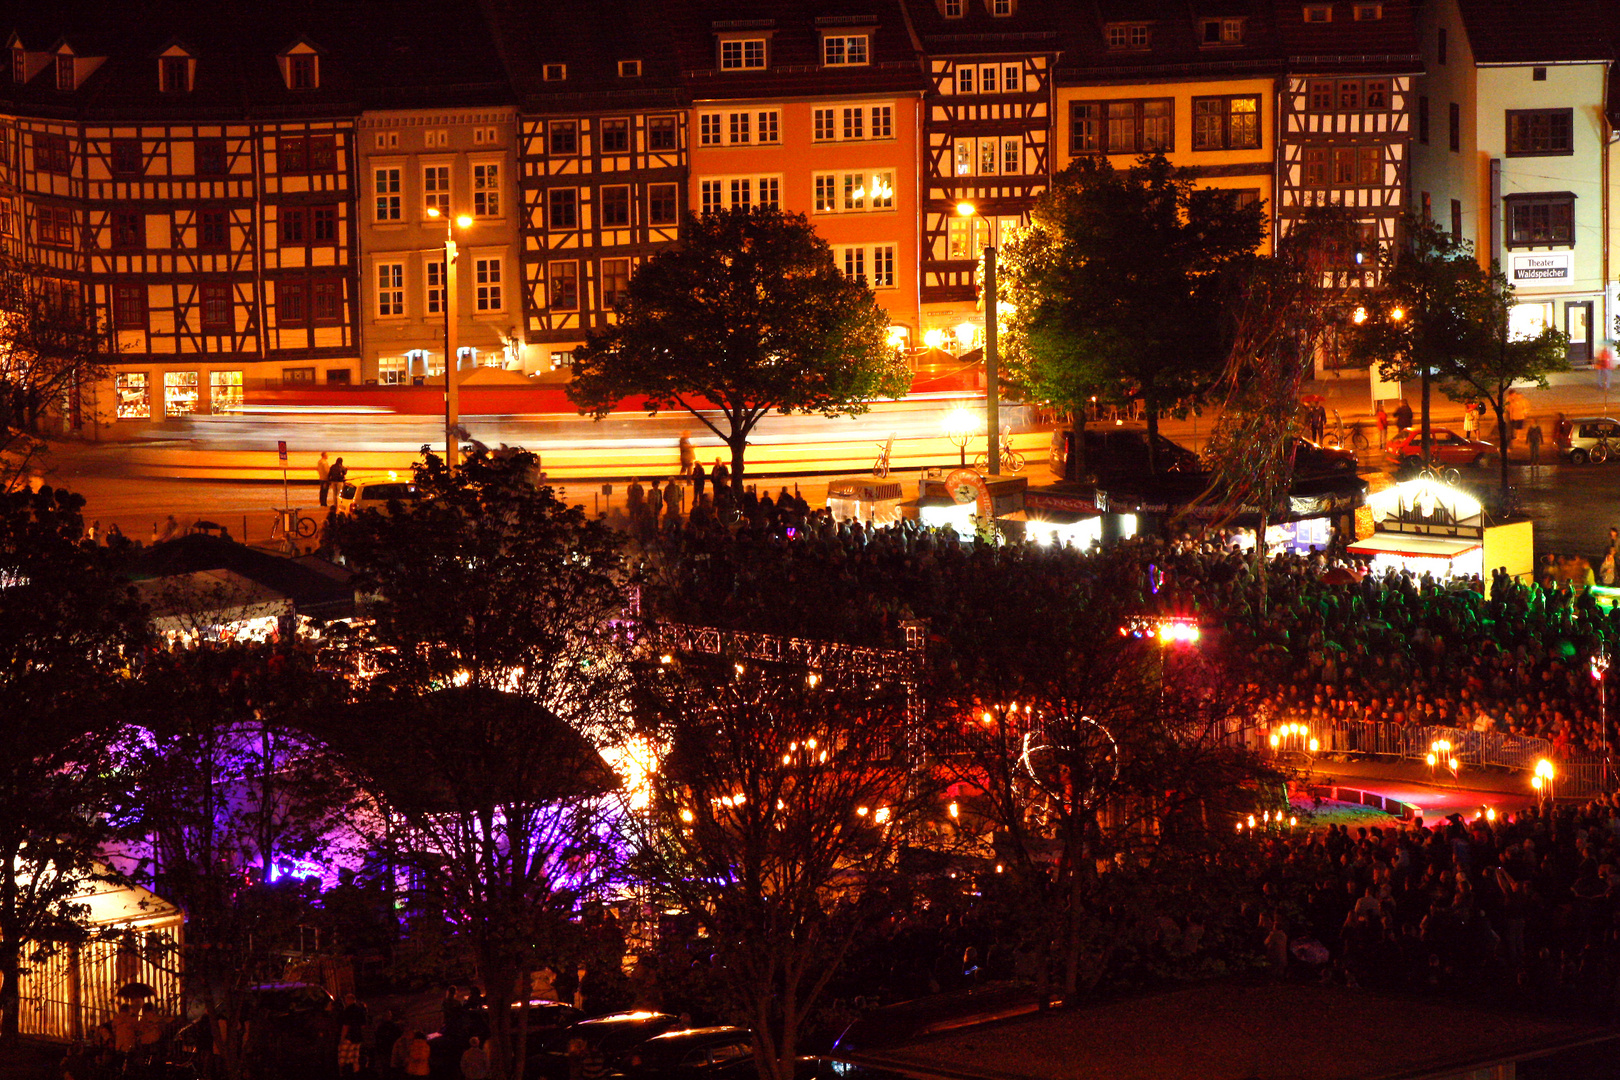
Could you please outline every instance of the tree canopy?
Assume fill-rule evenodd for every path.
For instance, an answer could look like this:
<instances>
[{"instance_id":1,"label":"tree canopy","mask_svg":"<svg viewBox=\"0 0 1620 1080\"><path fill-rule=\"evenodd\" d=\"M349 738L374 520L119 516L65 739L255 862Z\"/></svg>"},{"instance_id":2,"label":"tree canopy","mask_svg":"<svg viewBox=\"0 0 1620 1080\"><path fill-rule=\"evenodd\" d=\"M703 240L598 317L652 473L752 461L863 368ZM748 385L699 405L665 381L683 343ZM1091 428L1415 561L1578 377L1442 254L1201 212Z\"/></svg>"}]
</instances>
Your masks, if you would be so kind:
<instances>
[{"instance_id":1,"label":"tree canopy","mask_svg":"<svg viewBox=\"0 0 1620 1080\"><path fill-rule=\"evenodd\" d=\"M575 354L569 396L582 413L602 417L625 398L644 396L650 410L684 408L723 440L731 451L732 484L740 491L749 436L768 413L808 413L830 417L860 415L872 399L900 397L909 387L908 371L886 339L888 319L864 281L846 277L835 267L830 249L803 215L758 207L723 211L688 220L679 245L652 257L635 272L613 326L595 332Z\"/></svg>"},{"instance_id":2,"label":"tree canopy","mask_svg":"<svg viewBox=\"0 0 1620 1080\"><path fill-rule=\"evenodd\" d=\"M1103 157L1081 157L1060 173L1032 211L1031 224L1003 251L1002 299L1011 306L1003 345L1008 378L1032 397L1068 409L1080 423L1090 398L1119 403L1139 398L1145 406L1149 428L1156 436L1158 413L1181 404L1198 402L1218 375L1227 357L1226 306L1234 279L1250 264L1265 234L1260 205L1241 205L1235 191L1197 187L1193 170L1174 167L1158 152L1121 171Z\"/></svg>"}]
</instances>

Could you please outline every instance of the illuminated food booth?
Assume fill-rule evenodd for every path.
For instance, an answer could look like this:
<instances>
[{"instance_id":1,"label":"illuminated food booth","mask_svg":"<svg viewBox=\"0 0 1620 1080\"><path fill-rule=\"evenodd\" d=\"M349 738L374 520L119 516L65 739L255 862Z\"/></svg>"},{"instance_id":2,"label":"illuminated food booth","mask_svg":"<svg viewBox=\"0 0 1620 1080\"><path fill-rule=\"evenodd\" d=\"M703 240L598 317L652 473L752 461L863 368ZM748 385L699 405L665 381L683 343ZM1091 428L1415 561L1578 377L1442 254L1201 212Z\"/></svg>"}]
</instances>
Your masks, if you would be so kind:
<instances>
[{"instance_id":1,"label":"illuminated food booth","mask_svg":"<svg viewBox=\"0 0 1620 1080\"><path fill-rule=\"evenodd\" d=\"M1504 567L1516 578L1530 578L1534 568L1532 524L1528 517L1490 521L1480 501L1468 493L1432 477L1422 477L1392 486L1366 498L1375 525L1373 534L1349 546L1348 554L1369 560L1375 573L1389 569L1408 570L1418 575L1428 573L1439 579L1474 577L1485 580L1491 570Z\"/></svg>"},{"instance_id":2,"label":"illuminated food booth","mask_svg":"<svg viewBox=\"0 0 1620 1080\"><path fill-rule=\"evenodd\" d=\"M827 507L835 520L884 525L898 521L901 516L900 505L904 496L900 481L868 477L833 479L828 486Z\"/></svg>"}]
</instances>

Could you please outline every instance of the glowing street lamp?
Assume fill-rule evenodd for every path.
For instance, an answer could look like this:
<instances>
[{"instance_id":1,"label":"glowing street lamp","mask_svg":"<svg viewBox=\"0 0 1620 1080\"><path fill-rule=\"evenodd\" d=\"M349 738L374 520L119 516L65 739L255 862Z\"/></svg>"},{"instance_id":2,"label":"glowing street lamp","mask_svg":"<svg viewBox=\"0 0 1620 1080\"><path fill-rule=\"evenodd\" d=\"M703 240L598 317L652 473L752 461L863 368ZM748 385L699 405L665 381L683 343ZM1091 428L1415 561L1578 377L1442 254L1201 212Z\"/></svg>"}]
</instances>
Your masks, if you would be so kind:
<instances>
[{"instance_id":1,"label":"glowing street lamp","mask_svg":"<svg viewBox=\"0 0 1620 1080\"><path fill-rule=\"evenodd\" d=\"M457 246L453 229L468 229L473 223L472 217L464 214L451 219L437 207L429 207L426 214L433 220L443 219L445 226L443 277L443 304L445 327L445 419L446 465L447 471L453 472L458 462L458 441L454 432L459 420L459 389L455 377L458 361L456 340L457 298L457 275L456 270Z\"/></svg>"},{"instance_id":2,"label":"glowing street lamp","mask_svg":"<svg viewBox=\"0 0 1620 1080\"><path fill-rule=\"evenodd\" d=\"M1555 798L1554 787L1556 776L1555 768L1550 760L1543 758L1536 762L1531 783L1533 788L1542 798L1551 799Z\"/></svg>"},{"instance_id":3,"label":"glowing street lamp","mask_svg":"<svg viewBox=\"0 0 1620 1080\"><path fill-rule=\"evenodd\" d=\"M973 439L977 426L977 418L966 408L957 408L945 415L944 424L947 439L959 449L960 466L966 468L965 452L966 445Z\"/></svg>"}]
</instances>

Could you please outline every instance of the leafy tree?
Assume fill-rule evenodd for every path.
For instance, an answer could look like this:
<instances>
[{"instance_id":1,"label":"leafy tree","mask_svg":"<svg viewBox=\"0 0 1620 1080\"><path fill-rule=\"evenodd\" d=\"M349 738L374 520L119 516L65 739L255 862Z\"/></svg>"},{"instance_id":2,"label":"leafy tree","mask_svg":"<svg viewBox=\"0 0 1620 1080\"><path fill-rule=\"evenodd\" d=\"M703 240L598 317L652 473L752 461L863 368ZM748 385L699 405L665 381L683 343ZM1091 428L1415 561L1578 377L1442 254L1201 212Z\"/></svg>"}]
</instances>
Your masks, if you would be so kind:
<instances>
[{"instance_id":1,"label":"leafy tree","mask_svg":"<svg viewBox=\"0 0 1620 1080\"><path fill-rule=\"evenodd\" d=\"M1260 206L1239 206L1235 192L1195 186L1195 171L1172 166L1160 152L1121 172L1104 157L1081 157L1060 173L1032 211L1031 226L1005 247L1002 296L1012 307L1005 344L1008 378L1031 396L1066 408L1083 427L1086 403L1093 395L1110 402L1140 399L1146 410L1151 463L1161 411L1200 400L1223 366L1228 350L1224 313L1233 280L1250 265L1265 232Z\"/></svg>"},{"instance_id":2,"label":"leafy tree","mask_svg":"<svg viewBox=\"0 0 1620 1080\"><path fill-rule=\"evenodd\" d=\"M13 269L0 272L0 407L0 424L23 433L38 433L45 414L65 396L109 377L114 346L109 331L70 293L64 291L47 279Z\"/></svg>"},{"instance_id":3,"label":"leafy tree","mask_svg":"<svg viewBox=\"0 0 1620 1080\"><path fill-rule=\"evenodd\" d=\"M932 794L907 745L905 697L895 688L852 673L818 672L710 657L680 657L652 666L642 688L642 714L653 742L668 749L652 779L646 808L630 804L625 818L637 848L635 868L659 901L690 914L712 943L714 988L732 1018L756 1034L756 1065L763 1080L792 1080L803 1033L859 935L895 908L891 890L901 838Z\"/></svg>"},{"instance_id":4,"label":"leafy tree","mask_svg":"<svg viewBox=\"0 0 1620 1080\"><path fill-rule=\"evenodd\" d=\"M82 543L81 497L48 487L0 492L0 716L0 928L0 1038L12 1040L18 1033L18 975L27 961L57 944L84 936L83 911L71 902L96 872L95 857L116 834L110 819L125 792L113 749L118 722L108 700L119 689L126 648L142 640L144 629L140 606L115 574L107 553Z\"/></svg>"},{"instance_id":5,"label":"leafy tree","mask_svg":"<svg viewBox=\"0 0 1620 1080\"><path fill-rule=\"evenodd\" d=\"M201 1007L218 1034L212 1049L223 1076L242 1077L254 1055L275 1057L275 1047L247 1042L246 991L252 984L284 978L286 952L300 947L299 925L311 921L317 882L299 877L343 855L357 856L378 823L352 780L311 733L341 708L347 692L340 680L317 669L312 652L298 644L201 645L152 654L144 666L130 704L144 732L134 743L132 776L141 794L130 814L142 840L126 847L132 876L184 911L185 942L175 962L190 1001ZM170 602L193 603L195 618L230 595L172 597Z\"/></svg>"},{"instance_id":6,"label":"leafy tree","mask_svg":"<svg viewBox=\"0 0 1620 1080\"><path fill-rule=\"evenodd\" d=\"M577 903L613 869L601 794L616 782L593 747L622 743L625 639L621 623L631 608L631 584L617 534L533 484L533 456L523 452L500 460L477 450L452 474L430 453L415 471L421 502L358 515L338 528L338 542L358 572L360 585L375 594L369 658L378 668L360 724L344 724L332 735L383 794L404 827L395 851L428 874L479 965L489 991L494 1062L507 1076L525 1050L509 1026L508 1004L528 986L528 974L566 948L567 922Z\"/></svg>"},{"instance_id":7,"label":"leafy tree","mask_svg":"<svg viewBox=\"0 0 1620 1080\"><path fill-rule=\"evenodd\" d=\"M872 398L902 396L910 385L907 369L886 341L887 317L864 282L846 278L835 268L829 248L804 216L761 207L718 212L687 221L679 246L653 256L636 271L614 326L595 332L575 355L569 395L580 411L601 418L626 397L644 396L651 411L679 407L691 413L731 448L731 484L740 492L748 437L767 414L813 413L829 417L861 415Z\"/></svg>"},{"instance_id":8,"label":"leafy tree","mask_svg":"<svg viewBox=\"0 0 1620 1080\"><path fill-rule=\"evenodd\" d=\"M1515 290L1497 268L1482 268L1469 242L1455 237L1428 220L1404 219L1402 241L1387 254L1382 289L1370 296L1345 336L1351 357L1365 364L1377 363L1385 379L1422 380L1421 433L1424 460L1430 459L1430 403L1432 381L1456 399L1484 398L1497 414L1499 433L1505 433L1505 395L1516 381L1545 385L1545 373L1568 368L1565 336L1550 327L1527 341L1509 341L1508 318ZM1502 439L1501 483L1506 488L1506 438Z\"/></svg>"},{"instance_id":9,"label":"leafy tree","mask_svg":"<svg viewBox=\"0 0 1620 1080\"><path fill-rule=\"evenodd\" d=\"M1196 921L1209 928L1208 950L1183 958L1188 966L1215 962L1220 894L1229 887L1206 861L1223 847L1233 792L1256 786L1267 774L1258 761L1222 736L1249 702L1217 640L1186 648L1122 633L1151 612L1141 568L1129 556L1105 554L1038 577L1017 559L981 569L963 613L932 628L951 645L934 659L931 748L946 778L978 792L959 800L965 831L991 835L995 860L1005 868L987 884L1018 928L1038 981L1072 1001L1145 951L1163 916ZM1192 879L1203 879L1202 903L1191 904L1180 886Z\"/></svg>"},{"instance_id":10,"label":"leafy tree","mask_svg":"<svg viewBox=\"0 0 1620 1080\"><path fill-rule=\"evenodd\" d=\"M1346 269L1358 239L1353 219L1338 207L1314 211L1289 230L1272 257L1257 259L1244 281L1233 309L1229 355L1217 387L1224 399L1205 451L1212 481L1202 498L1228 507L1228 521L1250 506L1258 510L1257 536L1262 538L1293 484L1297 438L1301 435L1300 394L1318 350L1344 320L1347 301L1359 280ZM1267 560L1264 541L1256 545L1253 572L1262 577Z\"/></svg>"}]
</instances>

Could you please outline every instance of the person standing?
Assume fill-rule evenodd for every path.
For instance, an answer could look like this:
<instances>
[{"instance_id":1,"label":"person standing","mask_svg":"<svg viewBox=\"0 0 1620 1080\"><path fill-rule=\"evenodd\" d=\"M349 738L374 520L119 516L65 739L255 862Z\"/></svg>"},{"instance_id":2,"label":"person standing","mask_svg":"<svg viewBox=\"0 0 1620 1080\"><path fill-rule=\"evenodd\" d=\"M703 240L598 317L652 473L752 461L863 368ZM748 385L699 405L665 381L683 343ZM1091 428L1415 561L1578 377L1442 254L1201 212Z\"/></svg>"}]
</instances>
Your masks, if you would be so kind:
<instances>
[{"instance_id":1,"label":"person standing","mask_svg":"<svg viewBox=\"0 0 1620 1080\"><path fill-rule=\"evenodd\" d=\"M712 480L718 496L718 490L728 484L730 477L730 471L720 458L716 458L711 473Z\"/></svg>"},{"instance_id":2,"label":"person standing","mask_svg":"<svg viewBox=\"0 0 1620 1080\"><path fill-rule=\"evenodd\" d=\"M1526 441L1529 452L1530 464L1533 468L1540 466L1540 452L1543 440L1543 435L1538 421L1531 421L1526 431Z\"/></svg>"},{"instance_id":3,"label":"person standing","mask_svg":"<svg viewBox=\"0 0 1620 1080\"><path fill-rule=\"evenodd\" d=\"M397 1011L389 1010L374 1031L374 1053L373 1060L378 1071L387 1078L396 1075L391 1066L394 1049L403 1037L403 1029L398 1022Z\"/></svg>"},{"instance_id":4,"label":"person standing","mask_svg":"<svg viewBox=\"0 0 1620 1080\"><path fill-rule=\"evenodd\" d=\"M703 495L707 477L707 473L700 461L695 461L691 473L694 495L694 507L700 502Z\"/></svg>"},{"instance_id":5,"label":"person standing","mask_svg":"<svg viewBox=\"0 0 1620 1080\"><path fill-rule=\"evenodd\" d=\"M1379 440L1379 448L1384 449L1387 444L1387 434L1390 418L1382 401L1378 401L1375 417Z\"/></svg>"},{"instance_id":6,"label":"person standing","mask_svg":"<svg viewBox=\"0 0 1620 1080\"><path fill-rule=\"evenodd\" d=\"M460 1075L463 1080L487 1080L490 1075L490 1065L488 1056L479 1037L471 1036L467 1047L460 1057Z\"/></svg>"},{"instance_id":7,"label":"person standing","mask_svg":"<svg viewBox=\"0 0 1620 1080\"><path fill-rule=\"evenodd\" d=\"M1612 372L1616 362L1616 354L1611 344L1605 344L1598 350L1593 359L1593 365L1597 373L1597 386L1607 394L1610 387Z\"/></svg>"},{"instance_id":8,"label":"person standing","mask_svg":"<svg viewBox=\"0 0 1620 1080\"><path fill-rule=\"evenodd\" d=\"M346 480L347 470L344 465L342 457L338 457L333 462L329 471L328 478L333 495L334 506L341 495L343 486ZM324 498L321 505L325 505Z\"/></svg>"},{"instance_id":9,"label":"person standing","mask_svg":"<svg viewBox=\"0 0 1620 1080\"><path fill-rule=\"evenodd\" d=\"M1472 440L1477 438L1479 426L1479 410L1477 404L1471 401L1464 404L1463 427L1463 435L1465 439Z\"/></svg>"},{"instance_id":10,"label":"person standing","mask_svg":"<svg viewBox=\"0 0 1620 1080\"><path fill-rule=\"evenodd\" d=\"M678 446L679 450L680 476L685 477L691 474L695 461L694 451L688 432L684 432L680 436Z\"/></svg>"},{"instance_id":11,"label":"person standing","mask_svg":"<svg viewBox=\"0 0 1620 1080\"><path fill-rule=\"evenodd\" d=\"M431 1047L422 1031L418 1029L413 1031L396 1049L404 1052L395 1054L402 1067L404 1075L408 1077L426 1077L430 1074L431 1054Z\"/></svg>"},{"instance_id":12,"label":"person standing","mask_svg":"<svg viewBox=\"0 0 1620 1080\"><path fill-rule=\"evenodd\" d=\"M327 505L328 492L330 485L330 474L331 466L327 452L323 451L320 455L315 467L319 484L319 503L322 507Z\"/></svg>"},{"instance_id":13,"label":"person standing","mask_svg":"<svg viewBox=\"0 0 1620 1080\"><path fill-rule=\"evenodd\" d=\"M1411 407L1403 398L1398 404L1394 414L1394 420L1398 431L1409 431L1412 425L1413 413Z\"/></svg>"},{"instance_id":14,"label":"person standing","mask_svg":"<svg viewBox=\"0 0 1620 1080\"><path fill-rule=\"evenodd\" d=\"M684 494L684 490L676 480L672 479L665 485L663 496L666 521L677 519L681 516L681 506Z\"/></svg>"}]
</instances>

